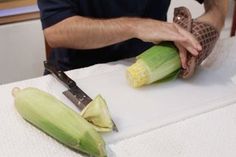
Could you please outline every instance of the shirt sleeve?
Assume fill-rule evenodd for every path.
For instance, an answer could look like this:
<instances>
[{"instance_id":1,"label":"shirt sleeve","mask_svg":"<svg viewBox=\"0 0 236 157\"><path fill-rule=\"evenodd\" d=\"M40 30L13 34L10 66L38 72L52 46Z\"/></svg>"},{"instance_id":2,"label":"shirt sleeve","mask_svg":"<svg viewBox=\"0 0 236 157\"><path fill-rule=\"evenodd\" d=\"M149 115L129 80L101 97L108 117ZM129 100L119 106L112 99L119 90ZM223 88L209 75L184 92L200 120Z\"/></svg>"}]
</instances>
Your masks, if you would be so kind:
<instances>
[{"instance_id":1,"label":"shirt sleeve","mask_svg":"<svg viewBox=\"0 0 236 157\"><path fill-rule=\"evenodd\" d=\"M40 12L42 25L43 29L44 29L53 25L69 17L77 15L75 10L74 9L73 5L67 0L38 0L38 5Z\"/></svg>"},{"instance_id":2,"label":"shirt sleeve","mask_svg":"<svg viewBox=\"0 0 236 157\"><path fill-rule=\"evenodd\" d=\"M205 0L197 0L198 2L202 4L204 1Z\"/></svg>"}]
</instances>

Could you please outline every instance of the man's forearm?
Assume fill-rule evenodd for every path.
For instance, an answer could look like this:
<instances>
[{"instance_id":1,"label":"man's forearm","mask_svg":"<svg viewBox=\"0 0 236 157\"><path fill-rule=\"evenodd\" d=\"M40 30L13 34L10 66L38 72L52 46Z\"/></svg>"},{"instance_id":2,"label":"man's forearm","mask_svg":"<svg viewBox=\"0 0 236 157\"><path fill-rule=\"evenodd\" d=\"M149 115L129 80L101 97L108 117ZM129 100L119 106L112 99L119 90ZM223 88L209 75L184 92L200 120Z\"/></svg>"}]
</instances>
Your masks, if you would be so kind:
<instances>
[{"instance_id":1,"label":"man's forearm","mask_svg":"<svg viewBox=\"0 0 236 157\"><path fill-rule=\"evenodd\" d=\"M205 8L206 12L218 10L220 10L220 11L224 17L225 15L226 17L227 11L228 0L205 0L204 3Z\"/></svg>"},{"instance_id":2,"label":"man's forearm","mask_svg":"<svg viewBox=\"0 0 236 157\"><path fill-rule=\"evenodd\" d=\"M59 48L86 49L92 49L101 48L110 45L118 43L129 39L136 38L146 42L151 42L157 44L162 41L172 41L177 42L185 48L191 53L195 55L201 50L201 46L197 40L188 32L179 26L175 24L152 19L144 18L133 18L125 17L113 19L93 19L85 17L78 16L74 16L66 19L52 26L45 29L44 34L50 46L54 48Z\"/></svg>"},{"instance_id":3,"label":"man's forearm","mask_svg":"<svg viewBox=\"0 0 236 157\"><path fill-rule=\"evenodd\" d=\"M48 28L44 30L45 36L50 46L55 47L62 47L78 49L91 49L104 47L110 45L130 39L135 37L133 30L134 23L135 19L133 18L121 18L105 20L99 19L92 19L84 17L79 16L75 16L64 20L55 25Z\"/></svg>"},{"instance_id":4,"label":"man's forearm","mask_svg":"<svg viewBox=\"0 0 236 157\"><path fill-rule=\"evenodd\" d=\"M205 8L206 12L203 16L198 19L202 19L204 21L209 22L213 25L219 30L221 30L223 28L225 20L227 13L228 4L228 0L205 0L204 3Z\"/></svg>"}]
</instances>

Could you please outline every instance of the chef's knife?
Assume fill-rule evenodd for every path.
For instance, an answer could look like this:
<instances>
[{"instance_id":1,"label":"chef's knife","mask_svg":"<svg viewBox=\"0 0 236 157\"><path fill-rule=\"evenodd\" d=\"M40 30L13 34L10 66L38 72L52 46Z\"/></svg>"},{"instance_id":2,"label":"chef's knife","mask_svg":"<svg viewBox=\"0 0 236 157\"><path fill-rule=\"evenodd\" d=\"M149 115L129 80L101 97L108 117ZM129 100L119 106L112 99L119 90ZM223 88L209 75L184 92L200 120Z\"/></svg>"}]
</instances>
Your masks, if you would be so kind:
<instances>
[{"instance_id":1,"label":"chef's knife","mask_svg":"<svg viewBox=\"0 0 236 157\"><path fill-rule=\"evenodd\" d=\"M64 84L68 89L68 90L63 92L64 95L70 100L81 110L83 110L92 100L89 96L78 87L75 81L74 81L66 75L63 71L58 69L54 64L47 62L49 61L44 61L44 65L45 69L46 70L52 74ZM113 124L113 130L118 132L118 130L114 122L112 120Z\"/></svg>"}]
</instances>

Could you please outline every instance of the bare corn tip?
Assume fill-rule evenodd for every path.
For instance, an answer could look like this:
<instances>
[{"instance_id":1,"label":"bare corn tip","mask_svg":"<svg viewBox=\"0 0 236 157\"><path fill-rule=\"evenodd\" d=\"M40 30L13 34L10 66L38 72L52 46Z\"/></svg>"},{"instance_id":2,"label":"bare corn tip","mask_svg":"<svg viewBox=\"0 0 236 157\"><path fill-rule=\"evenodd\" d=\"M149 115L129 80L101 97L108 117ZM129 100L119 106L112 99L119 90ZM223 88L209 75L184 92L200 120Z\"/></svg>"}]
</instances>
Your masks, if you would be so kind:
<instances>
[{"instance_id":1,"label":"bare corn tip","mask_svg":"<svg viewBox=\"0 0 236 157\"><path fill-rule=\"evenodd\" d=\"M12 90L12 96L16 97L17 93L21 90L19 87L14 87Z\"/></svg>"}]
</instances>

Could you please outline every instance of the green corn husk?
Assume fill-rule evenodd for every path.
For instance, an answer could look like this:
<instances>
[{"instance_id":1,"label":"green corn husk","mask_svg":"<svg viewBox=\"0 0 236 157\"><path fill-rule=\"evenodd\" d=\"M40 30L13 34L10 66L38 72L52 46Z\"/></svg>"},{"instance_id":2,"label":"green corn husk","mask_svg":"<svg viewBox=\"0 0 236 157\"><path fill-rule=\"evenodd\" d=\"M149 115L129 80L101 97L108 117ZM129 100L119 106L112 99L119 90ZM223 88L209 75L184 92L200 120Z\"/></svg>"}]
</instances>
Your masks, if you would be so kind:
<instances>
[{"instance_id":1,"label":"green corn husk","mask_svg":"<svg viewBox=\"0 0 236 157\"><path fill-rule=\"evenodd\" d=\"M95 99L86 106L80 114L82 117L92 124L96 131L97 130L99 132L109 132L113 130L113 123L110 115L108 109L107 105L105 101L100 94Z\"/></svg>"},{"instance_id":2,"label":"green corn husk","mask_svg":"<svg viewBox=\"0 0 236 157\"><path fill-rule=\"evenodd\" d=\"M53 96L47 93L35 88L26 88L21 90L17 88L13 89L13 94L15 98L15 105L17 110L23 118L35 126L54 138L60 142L71 148L88 154L95 157L106 157L105 143L100 134L94 129L90 123L89 123L77 113L57 99Z\"/></svg>"},{"instance_id":3,"label":"green corn husk","mask_svg":"<svg viewBox=\"0 0 236 157\"><path fill-rule=\"evenodd\" d=\"M127 69L127 77L132 87L139 87L150 84L154 82L166 80L173 78L177 78L175 77L180 73L181 63L177 48L175 47L173 43L169 42L164 42L160 44L152 47L144 52L138 56L136 62Z\"/></svg>"}]
</instances>

